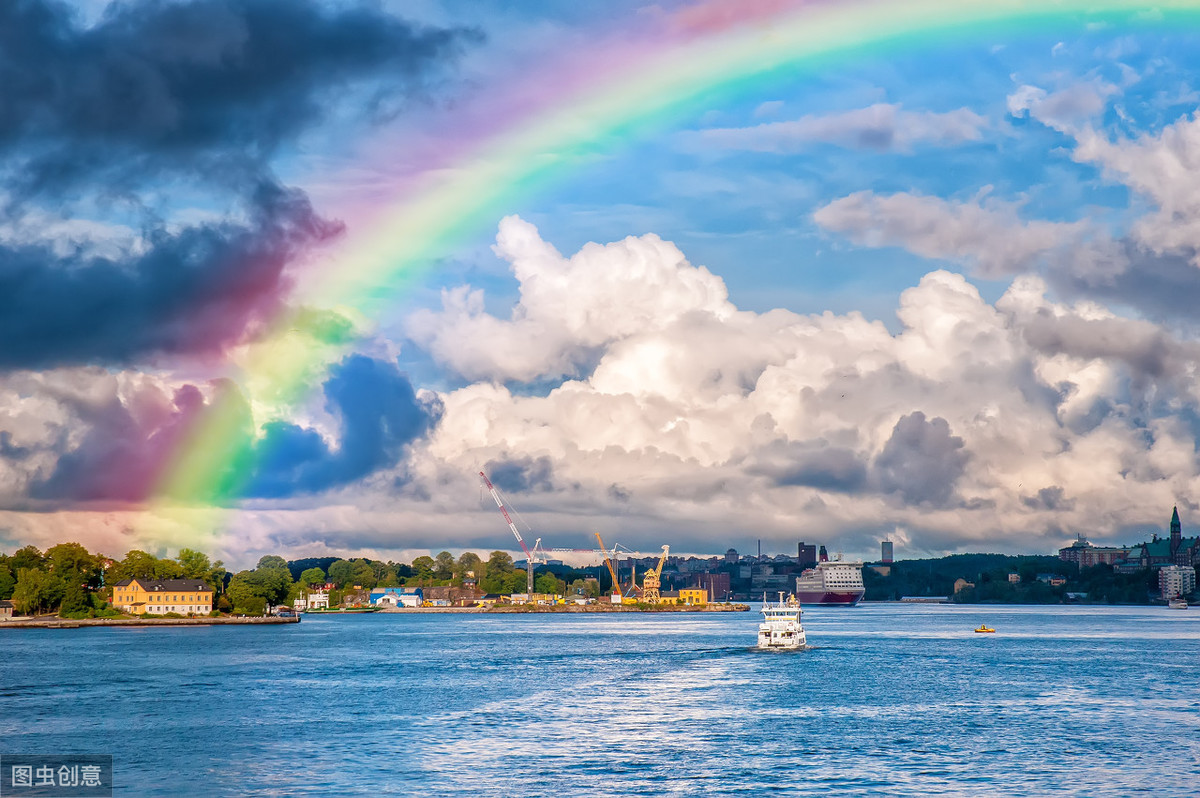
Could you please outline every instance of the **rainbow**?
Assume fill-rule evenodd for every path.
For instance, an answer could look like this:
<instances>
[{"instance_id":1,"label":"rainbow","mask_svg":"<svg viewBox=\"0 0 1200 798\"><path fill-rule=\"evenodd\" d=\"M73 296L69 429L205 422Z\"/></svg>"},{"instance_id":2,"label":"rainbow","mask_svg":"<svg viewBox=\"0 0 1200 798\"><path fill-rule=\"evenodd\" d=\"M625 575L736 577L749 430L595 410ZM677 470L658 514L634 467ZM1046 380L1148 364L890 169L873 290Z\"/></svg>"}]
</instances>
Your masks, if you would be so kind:
<instances>
[{"instance_id":1,"label":"rainbow","mask_svg":"<svg viewBox=\"0 0 1200 798\"><path fill-rule=\"evenodd\" d=\"M379 141L375 153L410 151L422 167L404 175L395 194L380 206L344 209L351 222L350 243L327 273L312 275L301 301L367 320L373 318L428 272L431 263L462 237L480 232L510 211L513 200L564 174L595 153L610 152L702 101L715 104L796 68L815 69L849 59L869 48L908 48L965 36L1010 36L1056 29L1080 30L1087 23L1108 23L1119 27L1196 26L1200 0L1168 0L1151 4L1121 0L844 0L805 2L792 0L714 1L617 26L586 52L562 53L528 74L481 92L478 104L446 114L437 128L412 141ZM167 465L153 492L187 506L226 505L238 499L239 477L252 466L252 453L245 439L246 419L216 400ZM252 400L277 408L298 400L328 367L331 349L312 346L316 332L292 316L276 320L266 337L243 353L229 375L250 390Z\"/></svg>"}]
</instances>

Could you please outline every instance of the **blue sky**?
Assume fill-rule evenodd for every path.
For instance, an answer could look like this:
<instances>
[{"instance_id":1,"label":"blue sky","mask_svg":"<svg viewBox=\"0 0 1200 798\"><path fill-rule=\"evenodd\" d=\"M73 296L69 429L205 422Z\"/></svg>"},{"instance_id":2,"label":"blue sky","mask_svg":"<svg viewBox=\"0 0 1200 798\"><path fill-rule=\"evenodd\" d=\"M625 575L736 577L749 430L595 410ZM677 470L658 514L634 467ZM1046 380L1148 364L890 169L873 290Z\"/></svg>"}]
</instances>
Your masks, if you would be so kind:
<instances>
[{"instance_id":1,"label":"blue sky","mask_svg":"<svg viewBox=\"0 0 1200 798\"><path fill-rule=\"evenodd\" d=\"M1177 503L1186 524L1200 512L1198 278L1200 133L1196 29L1147 19L920 39L822 61L701 97L669 119L605 146L461 240L377 318L354 318L353 341L312 341L331 364L297 405L271 404L235 366L272 316L298 307L301 287L371 231L340 212L357 190L387 191L397 171L361 160L382 142L405 142L469 107L495 76L534 70L563 46L586 47L608 29L648 24L643 4L437 2L369 4L274 0L62 5L26 0L0 12L15 38L1 39L1 136L0 303L0 546L51 545L69 534L118 556L131 542L159 552L202 542L233 562L284 549L291 555L358 552L397 558L430 551L510 547L495 511L477 502L476 472L486 469L551 546L588 546L594 530L637 549L712 552L756 542L788 552L800 538L871 557L884 536L914 556L959 551L1049 552L1076 536L1130 543L1162 528ZM264 453L248 492L215 521L146 511L153 475L179 434L226 395L244 407L246 444ZM131 463L129 481L96 476Z\"/></svg>"}]
</instances>

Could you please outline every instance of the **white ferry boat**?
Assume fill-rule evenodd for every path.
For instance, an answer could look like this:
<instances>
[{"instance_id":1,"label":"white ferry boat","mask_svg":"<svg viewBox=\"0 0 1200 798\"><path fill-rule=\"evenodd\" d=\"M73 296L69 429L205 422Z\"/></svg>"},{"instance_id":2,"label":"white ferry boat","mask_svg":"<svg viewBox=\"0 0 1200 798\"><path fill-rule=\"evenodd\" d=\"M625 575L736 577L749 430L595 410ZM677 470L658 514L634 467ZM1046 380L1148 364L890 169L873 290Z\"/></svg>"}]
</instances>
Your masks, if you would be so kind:
<instances>
[{"instance_id":1,"label":"white ferry boat","mask_svg":"<svg viewBox=\"0 0 1200 798\"><path fill-rule=\"evenodd\" d=\"M1174 598L1168 601L1168 607L1171 609L1188 609L1188 603L1183 598Z\"/></svg>"},{"instance_id":2,"label":"white ferry boat","mask_svg":"<svg viewBox=\"0 0 1200 798\"><path fill-rule=\"evenodd\" d=\"M866 592L862 576L863 563L835 560L817 562L813 568L806 569L796 580L796 597L800 604L837 605L855 606Z\"/></svg>"},{"instance_id":3,"label":"white ferry boat","mask_svg":"<svg viewBox=\"0 0 1200 798\"><path fill-rule=\"evenodd\" d=\"M780 591L778 604L771 604L764 599L762 611L765 620L759 625L758 644L759 649L770 649L791 650L803 648L806 644L806 635L801 623L801 608L794 595L785 601Z\"/></svg>"}]
</instances>

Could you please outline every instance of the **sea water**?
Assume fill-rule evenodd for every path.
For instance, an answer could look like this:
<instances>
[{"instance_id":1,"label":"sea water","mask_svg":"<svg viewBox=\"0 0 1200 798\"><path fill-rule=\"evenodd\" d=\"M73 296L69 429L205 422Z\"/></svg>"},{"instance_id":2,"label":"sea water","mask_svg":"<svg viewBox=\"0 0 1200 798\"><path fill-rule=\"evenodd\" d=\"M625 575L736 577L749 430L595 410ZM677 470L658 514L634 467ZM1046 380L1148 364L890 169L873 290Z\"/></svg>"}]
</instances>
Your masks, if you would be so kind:
<instances>
[{"instance_id":1,"label":"sea water","mask_svg":"<svg viewBox=\"0 0 1200 798\"><path fill-rule=\"evenodd\" d=\"M1124 795L1146 790L1169 795L1195 794L1200 765L1200 611L1118 607L988 607L870 604L852 608L806 608L803 619L811 647L798 653L754 650L759 614L747 613L306 616L297 626L0 630L0 754L112 754L116 795L136 796L236 795L603 796L646 795ZM982 622L997 629L993 636L972 632Z\"/></svg>"}]
</instances>

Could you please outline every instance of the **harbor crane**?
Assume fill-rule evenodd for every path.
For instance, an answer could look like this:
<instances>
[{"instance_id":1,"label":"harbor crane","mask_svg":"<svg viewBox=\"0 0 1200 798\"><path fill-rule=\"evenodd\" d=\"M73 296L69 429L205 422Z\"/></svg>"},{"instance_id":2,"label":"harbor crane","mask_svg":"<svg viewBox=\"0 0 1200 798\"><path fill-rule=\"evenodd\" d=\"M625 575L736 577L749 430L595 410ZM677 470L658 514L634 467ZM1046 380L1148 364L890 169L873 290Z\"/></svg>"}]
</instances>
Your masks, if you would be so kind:
<instances>
[{"instance_id":1,"label":"harbor crane","mask_svg":"<svg viewBox=\"0 0 1200 798\"><path fill-rule=\"evenodd\" d=\"M614 562L610 557L602 539L600 533L596 532L595 535L605 564L610 574L612 582L612 592L615 596L620 593L620 587Z\"/></svg>"},{"instance_id":2,"label":"harbor crane","mask_svg":"<svg viewBox=\"0 0 1200 798\"><path fill-rule=\"evenodd\" d=\"M644 576L642 587L642 599L649 603L657 604L660 600L660 580L662 569L669 552L669 545L662 545L662 553L655 568L647 571Z\"/></svg>"},{"instance_id":3,"label":"harbor crane","mask_svg":"<svg viewBox=\"0 0 1200 798\"><path fill-rule=\"evenodd\" d=\"M498 491L489 480L485 473L481 471L479 475L502 513L504 518L526 556L527 586L527 596L532 597L534 582L534 567L539 558L544 559L544 555L540 547L541 538L536 539L533 551L528 547L509 513Z\"/></svg>"}]
</instances>

